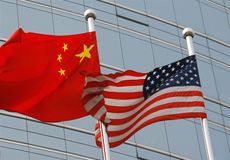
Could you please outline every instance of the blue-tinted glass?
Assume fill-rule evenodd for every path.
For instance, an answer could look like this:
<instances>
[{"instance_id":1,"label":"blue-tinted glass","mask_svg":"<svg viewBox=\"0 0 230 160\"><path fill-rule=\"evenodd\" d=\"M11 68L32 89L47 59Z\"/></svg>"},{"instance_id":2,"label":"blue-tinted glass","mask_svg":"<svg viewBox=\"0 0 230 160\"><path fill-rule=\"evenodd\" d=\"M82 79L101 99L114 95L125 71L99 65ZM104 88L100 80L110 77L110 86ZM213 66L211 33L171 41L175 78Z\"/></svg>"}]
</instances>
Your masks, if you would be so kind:
<instances>
[{"instance_id":1,"label":"blue-tinted glass","mask_svg":"<svg viewBox=\"0 0 230 160\"><path fill-rule=\"evenodd\" d=\"M21 160L19 159L24 160L29 160L28 155L28 153L23 151L11 149L2 147L0 147L1 153L1 160L12 160L16 159Z\"/></svg>"},{"instance_id":2,"label":"blue-tinted glass","mask_svg":"<svg viewBox=\"0 0 230 160\"><path fill-rule=\"evenodd\" d=\"M210 129L210 134L212 135L210 135L212 140L213 150L215 159L221 159L225 160L229 159L230 155L230 153L228 147L227 141L225 133L212 129Z\"/></svg>"},{"instance_id":3,"label":"blue-tinted glass","mask_svg":"<svg viewBox=\"0 0 230 160\"><path fill-rule=\"evenodd\" d=\"M224 41L229 43L230 41L230 32L229 25L227 21L227 17L225 13L215 8L205 5L201 4L202 12L204 19L205 27L207 34L208 34ZM212 20L215 19L215 21ZM213 18L210 18L211 17Z\"/></svg>"},{"instance_id":4,"label":"blue-tinted glass","mask_svg":"<svg viewBox=\"0 0 230 160\"><path fill-rule=\"evenodd\" d=\"M173 5L172 0L157 0L159 1L153 0L146 0L146 4L147 12L148 13L151 15L166 19L166 20L175 21L175 17L173 9Z\"/></svg>"},{"instance_id":5,"label":"blue-tinted glass","mask_svg":"<svg viewBox=\"0 0 230 160\"><path fill-rule=\"evenodd\" d=\"M0 137L4 139L14 140L16 141L27 142L27 133L25 131L21 130L19 130L11 128L0 127Z\"/></svg>"},{"instance_id":6,"label":"blue-tinted glass","mask_svg":"<svg viewBox=\"0 0 230 160\"><path fill-rule=\"evenodd\" d=\"M125 159L134 160L134 157L132 157L136 155L136 148L132 146L126 144L122 144L121 146L113 148L112 150L111 148L111 154L115 156L112 157L117 157L119 159ZM129 140L130 142L130 139ZM120 154L122 155L119 155Z\"/></svg>"},{"instance_id":7,"label":"blue-tinted glass","mask_svg":"<svg viewBox=\"0 0 230 160\"><path fill-rule=\"evenodd\" d=\"M65 143L63 139L56 138L47 136L46 135L42 135L34 133L28 133L29 143L39 145L45 147L57 149L65 151Z\"/></svg>"},{"instance_id":8,"label":"blue-tinted glass","mask_svg":"<svg viewBox=\"0 0 230 160\"><path fill-rule=\"evenodd\" d=\"M71 12L76 13L83 15L84 11L83 0L79 0L75 1L71 0L64 0L66 1L60 0L52 0L52 6L57 7L59 10L59 8L63 10L66 10Z\"/></svg>"},{"instance_id":9,"label":"blue-tinted glass","mask_svg":"<svg viewBox=\"0 0 230 160\"><path fill-rule=\"evenodd\" d=\"M89 145L85 145L80 143L72 142L68 142L67 140L67 148L70 153L75 153L80 155L84 155L88 157L99 159L103 159L101 157L101 150L99 148ZM92 145L92 142L91 143Z\"/></svg>"},{"instance_id":10,"label":"blue-tinted glass","mask_svg":"<svg viewBox=\"0 0 230 160\"><path fill-rule=\"evenodd\" d=\"M174 153L182 155L191 159L195 159L197 160L201 159L200 151L199 150L199 145L197 137L196 130L194 123L184 120L176 120L172 121L166 121L166 127L169 143L170 151Z\"/></svg>"},{"instance_id":11,"label":"blue-tinted glass","mask_svg":"<svg viewBox=\"0 0 230 160\"><path fill-rule=\"evenodd\" d=\"M191 27L195 30L201 32L205 31L204 30L204 28L201 15L199 6L199 2L198 1L184 0L173 0L175 7L176 14L177 18L177 22L181 25Z\"/></svg>"},{"instance_id":12,"label":"blue-tinted glass","mask_svg":"<svg viewBox=\"0 0 230 160\"><path fill-rule=\"evenodd\" d=\"M165 126L164 122L158 122L146 127L140 131L136 133L136 141L137 143L152 147L161 149L165 151L168 151L167 136L165 130Z\"/></svg>"},{"instance_id":13,"label":"blue-tinted glass","mask_svg":"<svg viewBox=\"0 0 230 160\"><path fill-rule=\"evenodd\" d=\"M153 56L150 43L127 35L123 35L122 33L121 38L122 49L124 56L125 64L125 68L128 69L132 69L141 72L147 72L153 69L154 65L153 60ZM146 65L143 65L144 64Z\"/></svg>"},{"instance_id":14,"label":"blue-tinted glass","mask_svg":"<svg viewBox=\"0 0 230 160\"><path fill-rule=\"evenodd\" d=\"M18 26L17 13L17 9L15 4L14 4L3 2L0 1L0 22L1 20L0 29L0 35L2 38L6 38L6 39L16 30Z\"/></svg>"},{"instance_id":15,"label":"blue-tinted glass","mask_svg":"<svg viewBox=\"0 0 230 160\"><path fill-rule=\"evenodd\" d=\"M58 15L54 15L53 17L54 21L54 26L55 34L77 34L85 32L86 32L89 30L85 27L87 27L85 22L83 22L77 19L73 19Z\"/></svg>"},{"instance_id":16,"label":"blue-tinted glass","mask_svg":"<svg viewBox=\"0 0 230 160\"><path fill-rule=\"evenodd\" d=\"M64 134L63 132L63 128L52 126L50 125L37 122L28 121L28 130L39 134L39 133L47 135L49 135L57 137L63 138Z\"/></svg>"},{"instance_id":17,"label":"blue-tinted glass","mask_svg":"<svg viewBox=\"0 0 230 160\"><path fill-rule=\"evenodd\" d=\"M219 93L219 97L221 101L228 103L230 103L230 84L229 86L230 78L230 71L226 68L224 68L217 66L214 65L214 70L217 83L217 85Z\"/></svg>"},{"instance_id":18,"label":"blue-tinted glass","mask_svg":"<svg viewBox=\"0 0 230 160\"><path fill-rule=\"evenodd\" d=\"M19 23L20 27L22 27L25 31L34 32L44 33L51 34L55 31L53 31L52 17L51 13L39 10L40 9L33 9L29 7L20 6L18 7L19 17Z\"/></svg>"},{"instance_id":19,"label":"blue-tinted glass","mask_svg":"<svg viewBox=\"0 0 230 160\"><path fill-rule=\"evenodd\" d=\"M180 52L181 51L174 48L160 43L154 42L153 48L154 56L156 64L156 67L163 66L170 63L174 62L182 58L182 54L178 52Z\"/></svg>"},{"instance_id":20,"label":"blue-tinted glass","mask_svg":"<svg viewBox=\"0 0 230 160\"><path fill-rule=\"evenodd\" d=\"M198 59L197 63L198 63L199 70L199 74L201 82L202 90L205 96L207 96L213 98L218 99L217 94L214 78L211 63L210 65L210 61L202 59Z\"/></svg>"},{"instance_id":21,"label":"blue-tinted glass","mask_svg":"<svg viewBox=\"0 0 230 160\"><path fill-rule=\"evenodd\" d=\"M92 131L94 131L96 120L90 116L87 117L75 120L67 121L64 123L67 125L80 128Z\"/></svg>"},{"instance_id":22,"label":"blue-tinted glass","mask_svg":"<svg viewBox=\"0 0 230 160\"><path fill-rule=\"evenodd\" d=\"M147 34L148 32L148 23L146 17L136 13L134 13L130 11L128 11L124 9L119 9L118 7L117 12L118 20L118 24L123 27L143 33Z\"/></svg>"},{"instance_id":23,"label":"blue-tinted glass","mask_svg":"<svg viewBox=\"0 0 230 160\"><path fill-rule=\"evenodd\" d=\"M111 30L100 27L97 27L97 38L98 42L99 54L100 62L114 66L122 68L124 68L124 64L123 64L121 48L120 41L120 37L118 31L114 30Z\"/></svg>"},{"instance_id":24,"label":"blue-tinted glass","mask_svg":"<svg viewBox=\"0 0 230 160\"><path fill-rule=\"evenodd\" d=\"M22 130L26 130L26 121L22 119L12 117L1 115L0 118L0 125L3 126L14 128L20 129ZM0 111L6 114L9 112L6 112Z\"/></svg>"},{"instance_id":25,"label":"blue-tinted glass","mask_svg":"<svg viewBox=\"0 0 230 160\"><path fill-rule=\"evenodd\" d=\"M139 159L143 160L142 159L146 160L147 159L156 160L154 159L159 160L170 160L172 159L168 156L161 154L153 152L147 151L149 150L139 149L138 147L138 159Z\"/></svg>"},{"instance_id":26,"label":"blue-tinted glass","mask_svg":"<svg viewBox=\"0 0 230 160\"><path fill-rule=\"evenodd\" d=\"M127 7L137 10L144 12L145 12L145 1L143 0L134 0L136 1L130 0L124 0L126 1L122 0L115 0L116 3L121 4Z\"/></svg>"}]
</instances>

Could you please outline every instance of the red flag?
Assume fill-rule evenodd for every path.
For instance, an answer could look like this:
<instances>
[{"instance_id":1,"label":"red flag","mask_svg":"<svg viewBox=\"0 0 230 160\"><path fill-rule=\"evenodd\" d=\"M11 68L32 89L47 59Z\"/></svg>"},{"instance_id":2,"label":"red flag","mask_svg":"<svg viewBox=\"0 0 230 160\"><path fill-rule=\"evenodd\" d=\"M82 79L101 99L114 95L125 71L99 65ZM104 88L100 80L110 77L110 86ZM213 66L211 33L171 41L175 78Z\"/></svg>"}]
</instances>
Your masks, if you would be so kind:
<instances>
[{"instance_id":1,"label":"red flag","mask_svg":"<svg viewBox=\"0 0 230 160\"><path fill-rule=\"evenodd\" d=\"M97 49L96 37L95 32L92 32L75 35L58 36L33 33L24 33L22 29L18 29L0 49L0 108L9 111L21 113L43 121L51 122L55 122L74 119L88 115L84 108L81 97L85 83L85 76L88 75L99 72L99 63Z\"/></svg>"},{"instance_id":2,"label":"red flag","mask_svg":"<svg viewBox=\"0 0 230 160\"><path fill-rule=\"evenodd\" d=\"M120 73L87 77L87 85L83 95L86 109L90 114L97 116L99 120L106 122L108 136L110 147L116 147L124 142L139 130L148 125L155 122L167 120L171 120L187 118L204 118L207 116L205 112L203 96L201 89L197 66L195 56L190 56L178 61L155 69L148 73L139 73L132 71L128 71ZM100 137L101 133L98 123L96 126L96 133L95 137L97 145L101 147L101 141Z\"/></svg>"}]
</instances>

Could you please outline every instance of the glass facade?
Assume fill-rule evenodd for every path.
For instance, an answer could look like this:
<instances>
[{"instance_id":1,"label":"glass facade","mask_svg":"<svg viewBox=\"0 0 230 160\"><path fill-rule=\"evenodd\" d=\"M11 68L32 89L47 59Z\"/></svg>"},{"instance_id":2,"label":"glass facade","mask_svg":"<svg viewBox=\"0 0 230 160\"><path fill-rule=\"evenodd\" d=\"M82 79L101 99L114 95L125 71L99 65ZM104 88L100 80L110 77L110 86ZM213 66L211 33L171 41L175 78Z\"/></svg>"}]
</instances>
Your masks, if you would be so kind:
<instances>
[{"instance_id":1,"label":"glass facade","mask_svg":"<svg viewBox=\"0 0 230 160\"><path fill-rule=\"evenodd\" d=\"M194 45L197 54L199 70L204 94L214 155L216 160L230 160L230 37L230 0L225 0L0 0L0 39L2 44L18 27L22 27L25 31L49 34L73 34L87 32L87 23L83 15L84 11L90 7L97 12L96 27L102 73L110 73L130 69L146 73L156 67L172 62L188 55L186 42L182 36L183 27L190 27L195 30ZM95 146L94 138L94 130L95 120L90 117L54 124L45 124L18 114L7 112L0 110L0 160L7 160L17 159L28 160L103 160L101 150ZM160 122L150 125L138 132L124 144L111 150L111 160L174 160L179 159L206 160L206 155L200 119L185 119L180 120Z\"/></svg>"}]
</instances>

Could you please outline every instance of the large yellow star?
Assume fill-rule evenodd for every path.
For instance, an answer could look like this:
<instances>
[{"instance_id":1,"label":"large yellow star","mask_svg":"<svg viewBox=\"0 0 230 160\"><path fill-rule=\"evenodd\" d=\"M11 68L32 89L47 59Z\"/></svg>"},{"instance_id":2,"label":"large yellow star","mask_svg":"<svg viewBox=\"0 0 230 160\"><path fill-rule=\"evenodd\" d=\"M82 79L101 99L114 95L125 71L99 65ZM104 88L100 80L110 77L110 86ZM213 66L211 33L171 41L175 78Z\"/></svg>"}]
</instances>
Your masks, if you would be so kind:
<instances>
[{"instance_id":1,"label":"large yellow star","mask_svg":"<svg viewBox=\"0 0 230 160\"><path fill-rule=\"evenodd\" d=\"M58 72L60 75L61 76L65 76L65 70L61 68L60 69Z\"/></svg>"},{"instance_id":2,"label":"large yellow star","mask_svg":"<svg viewBox=\"0 0 230 160\"><path fill-rule=\"evenodd\" d=\"M63 47L64 53L67 49L68 51L68 44L64 43L62 49Z\"/></svg>"},{"instance_id":3,"label":"large yellow star","mask_svg":"<svg viewBox=\"0 0 230 160\"><path fill-rule=\"evenodd\" d=\"M58 54L57 61L61 62L62 60L62 55L60 54Z\"/></svg>"},{"instance_id":4,"label":"large yellow star","mask_svg":"<svg viewBox=\"0 0 230 160\"><path fill-rule=\"evenodd\" d=\"M76 57L80 57L81 58L79 63L81 63L84 58L91 58L90 50L94 47L94 45L90 45L89 49L84 43L84 51L79 54L75 54Z\"/></svg>"}]
</instances>

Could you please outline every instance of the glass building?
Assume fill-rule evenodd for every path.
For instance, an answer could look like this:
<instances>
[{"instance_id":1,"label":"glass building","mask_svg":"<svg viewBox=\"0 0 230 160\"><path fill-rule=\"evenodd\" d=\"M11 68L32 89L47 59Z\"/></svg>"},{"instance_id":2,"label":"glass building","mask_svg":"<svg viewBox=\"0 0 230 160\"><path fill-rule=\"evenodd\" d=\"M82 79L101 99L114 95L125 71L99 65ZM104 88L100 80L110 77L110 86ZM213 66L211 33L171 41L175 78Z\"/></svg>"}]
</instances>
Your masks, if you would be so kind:
<instances>
[{"instance_id":1,"label":"glass building","mask_svg":"<svg viewBox=\"0 0 230 160\"><path fill-rule=\"evenodd\" d=\"M180 59L188 55L186 42L182 36L182 31L186 26L195 29L194 45L198 60L198 64L209 122L209 128L214 154L216 160L230 160L230 0L225 0L0 0L0 31L1 45L19 26L27 32L37 32L47 34L74 34L88 31L87 24L83 15L84 11L90 7L97 12L96 27L101 66L102 73L110 73L130 69L141 72L148 72L154 68ZM94 137L95 120L90 117L54 124L45 124L19 114L11 113L0 110L0 160L99 160L103 159L101 149L96 147ZM180 120L159 122L148 126L138 132L124 144L111 150L111 160L189 160L206 160L206 155L200 119L184 119Z\"/></svg>"}]
</instances>

